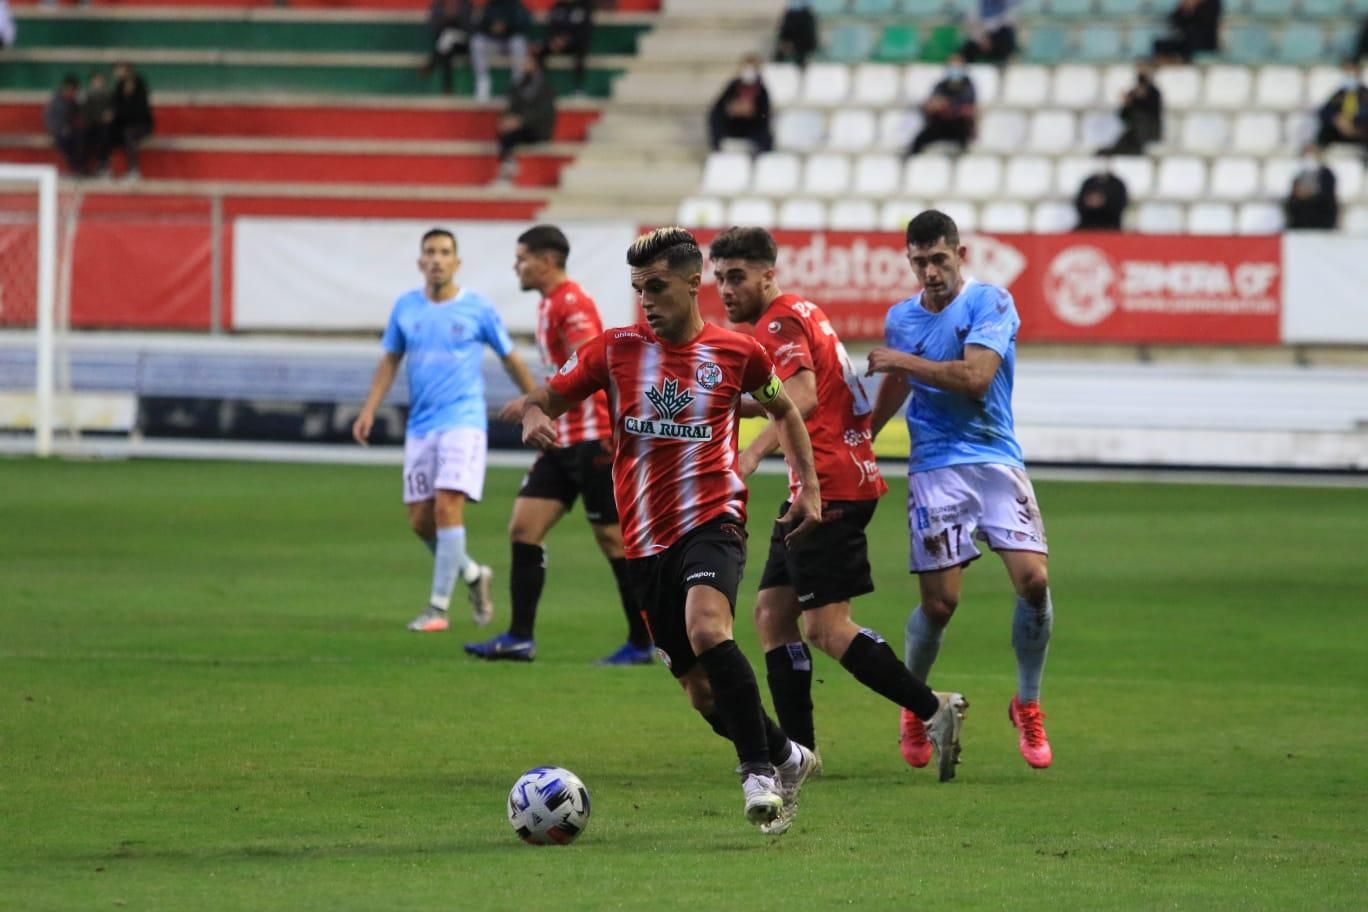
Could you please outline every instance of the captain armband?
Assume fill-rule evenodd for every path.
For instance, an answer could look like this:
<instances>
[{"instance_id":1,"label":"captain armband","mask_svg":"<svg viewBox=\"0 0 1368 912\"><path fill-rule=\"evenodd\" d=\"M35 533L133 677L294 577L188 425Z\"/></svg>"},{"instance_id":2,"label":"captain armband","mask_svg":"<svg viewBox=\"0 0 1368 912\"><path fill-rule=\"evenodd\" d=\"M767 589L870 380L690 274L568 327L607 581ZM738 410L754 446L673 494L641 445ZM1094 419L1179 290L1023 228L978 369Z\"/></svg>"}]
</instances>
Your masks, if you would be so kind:
<instances>
[{"instance_id":1,"label":"captain armband","mask_svg":"<svg viewBox=\"0 0 1368 912\"><path fill-rule=\"evenodd\" d=\"M776 400L783 388L782 383L776 375L771 374L768 380L759 388L750 394L761 404L769 404Z\"/></svg>"}]
</instances>

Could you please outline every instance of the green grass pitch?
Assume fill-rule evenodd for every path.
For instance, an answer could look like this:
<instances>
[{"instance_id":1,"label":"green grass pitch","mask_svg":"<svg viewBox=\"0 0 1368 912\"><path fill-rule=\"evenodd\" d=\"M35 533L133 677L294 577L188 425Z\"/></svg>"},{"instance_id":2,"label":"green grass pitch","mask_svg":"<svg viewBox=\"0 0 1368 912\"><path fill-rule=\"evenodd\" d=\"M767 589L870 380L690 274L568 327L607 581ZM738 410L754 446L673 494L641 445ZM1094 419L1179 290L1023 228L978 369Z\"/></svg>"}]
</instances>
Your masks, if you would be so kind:
<instances>
[{"instance_id":1,"label":"green grass pitch","mask_svg":"<svg viewBox=\"0 0 1368 912\"><path fill-rule=\"evenodd\" d=\"M991 555L974 565L932 683L964 690L971 700L959 777L948 785L904 766L896 749L896 712L820 656L814 698L827 775L810 785L791 833L771 841L744 823L731 749L695 717L663 668L599 669L589 663L621 642L624 627L608 571L577 512L554 531L535 664L483 664L461 655L460 643L480 635L463 616L446 635L412 635L403 627L425 602L430 558L404 528L397 469L153 462L118 464L0 461L0 908L19 910L237 910L976 909L1029 910L1147 909L1365 909L1368 895L1368 490L1041 483L1038 488L1050 537L1057 626L1043 692L1056 766L1033 772L1020 759L1004 708L1014 688L1008 584ZM522 769L550 762L582 776L595 801L587 833L569 849L519 844L503 816L506 792ZM895 476L871 534L878 592L857 602L856 619L883 632L898 650L915 585L905 572L904 482ZM468 521L474 554L495 566L502 624L507 619L507 512L521 473L497 469ZM769 518L782 495L781 478L758 478L752 500L752 561L741 599L740 644L763 670L748 616Z\"/></svg>"}]
</instances>

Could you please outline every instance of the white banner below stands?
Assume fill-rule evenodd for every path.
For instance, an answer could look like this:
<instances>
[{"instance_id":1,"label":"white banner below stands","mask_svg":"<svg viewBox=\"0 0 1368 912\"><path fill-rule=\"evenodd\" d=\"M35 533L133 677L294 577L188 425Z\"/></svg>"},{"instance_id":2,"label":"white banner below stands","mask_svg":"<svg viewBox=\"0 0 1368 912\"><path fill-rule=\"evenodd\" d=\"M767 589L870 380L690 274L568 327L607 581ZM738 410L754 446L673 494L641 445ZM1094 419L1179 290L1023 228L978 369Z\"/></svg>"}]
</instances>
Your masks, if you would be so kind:
<instances>
[{"instance_id":1,"label":"white banner below stands","mask_svg":"<svg viewBox=\"0 0 1368 912\"><path fill-rule=\"evenodd\" d=\"M1284 344L1368 345L1368 237L1343 235L1331 232L1288 232L1283 235L1284 285L1284 302L1281 337Z\"/></svg>"},{"instance_id":2,"label":"white banner below stands","mask_svg":"<svg viewBox=\"0 0 1368 912\"><path fill-rule=\"evenodd\" d=\"M440 225L455 233L462 263L458 283L482 293L494 302L510 331L529 333L535 330L537 295L520 290L513 269L516 239L532 222L490 222L242 217L234 222L232 329L239 331L382 331L394 301L405 292L423 285L417 266L420 239L427 230ZM596 300L605 325L623 325L633 319L629 272L624 255L637 234L635 222L562 222L572 248L567 270Z\"/></svg>"}]
</instances>

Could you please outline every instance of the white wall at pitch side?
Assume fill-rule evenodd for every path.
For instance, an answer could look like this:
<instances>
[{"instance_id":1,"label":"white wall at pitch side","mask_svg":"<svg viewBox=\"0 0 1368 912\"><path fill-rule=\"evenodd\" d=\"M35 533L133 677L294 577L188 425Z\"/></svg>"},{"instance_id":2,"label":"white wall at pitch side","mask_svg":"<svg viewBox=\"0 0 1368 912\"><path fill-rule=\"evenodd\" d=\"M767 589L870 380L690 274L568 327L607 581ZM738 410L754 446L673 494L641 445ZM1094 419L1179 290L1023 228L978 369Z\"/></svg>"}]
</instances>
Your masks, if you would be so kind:
<instances>
[{"instance_id":1,"label":"white wall at pitch side","mask_svg":"<svg viewBox=\"0 0 1368 912\"><path fill-rule=\"evenodd\" d=\"M1368 237L1343 235L1330 232L1288 232L1283 239L1284 270L1282 340L1286 344L1324 344L1357 345L1368 344Z\"/></svg>"}]
</instances>

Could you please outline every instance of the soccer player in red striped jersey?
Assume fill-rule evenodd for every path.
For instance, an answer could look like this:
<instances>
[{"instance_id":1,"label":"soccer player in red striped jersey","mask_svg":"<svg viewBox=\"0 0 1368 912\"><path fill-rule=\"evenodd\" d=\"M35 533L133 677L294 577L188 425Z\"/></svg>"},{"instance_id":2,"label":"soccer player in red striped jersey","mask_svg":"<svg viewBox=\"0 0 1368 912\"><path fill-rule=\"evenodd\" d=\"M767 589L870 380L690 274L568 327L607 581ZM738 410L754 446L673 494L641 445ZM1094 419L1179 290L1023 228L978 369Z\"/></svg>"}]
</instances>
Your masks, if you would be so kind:
<instances>
[{"instance_id":1,"label":"soccer player in red striped jersey","mask_svg":"<svg viewBox=\"0 0 1368 912\"><path fill-rule=\"evenodd\" d=\"M598 392L557 418L557 447L538 456L517 494L509 526L512 556L510 579L511 619L508 631L484 642L465 644L466 652L482 658L530 661L535 657L534 625L546 574L545 536L580 496L597 543L613 569L628 624L628 640L599 664L633 665L650 663L654 651L628 579L611 474L612 434L606 395ZM564 232L552 225L538 225L524 232L517 241L515 267L522 289L540 291L536 336L543 364L553 372L570 360L579 347L603 332L600 316L592 298L565 273L570 246ZM520 420L523 402L517 398L500 413L505 420Z\"/></svg>"},{"instance_id":2,"label":"soccer player in red striped jersey","mask_svg":"<svg viewBox=\"0 0 1368 912\"><path fill-rule=\"evenodd\" d=\"M850 599L873 591L865 530L887 488L876 464L870 428L871 402L843 345L822 309L801 297L783 293L776 280L777 244L762 228L734 227L718 235L711 244L710 257L719 292L731 322L756 325L756 338L773 359L790 399L802 414L812 442L823 501L824 523L812 534L791 543L783 534L783 518L802 488L799 479L790 474L790 500L782 506L771 537L769 555L760 581L755 618L766 661L769 686L781 727L792 738L815 750L811 695L812 657L799 626L800 616L808 638L867 687L925 720L939 755L941 780L952 778L958 753L958 730L967 702L957 693L936 694L910 673L880 634L851 620ZM772 423L740 455L740 469L747 476L780 442ZM753 402L745 404L742 414L762 414Z\"/></svg>"},{"instance_id":3,"label":"soccer player in red striped jersey","mask_svg":"<svg viewBox=\"0 0 1368 912\"><path fill-rule=\"evenodd\" d=\"M704 323L697 304L703 257L692 234L680 228L662 228L642 236L627 251L632 283L646 321L609 331L583 346L549 383L528 395L523 416L523 441L545 449L558 443L554 419L601 390L608 391L614 429L614 481L630 575L659 651L699 712L719 734L733 742L740 765L747 819L773 835L787 830L801 785L817 763L812 752L790 741L764 711L754 672L732 636L736 593L745 560L746 487L737 470L737 411L743 395L750 392L776 420L776 432L803 487L789 511L789 536L796 540L820 523L820 491L807 432L763 349L752 338Z\"/></svg>"}]
</instances>

